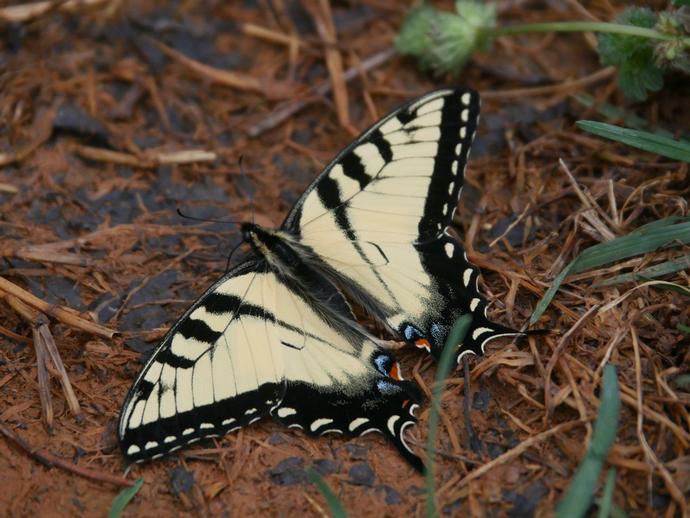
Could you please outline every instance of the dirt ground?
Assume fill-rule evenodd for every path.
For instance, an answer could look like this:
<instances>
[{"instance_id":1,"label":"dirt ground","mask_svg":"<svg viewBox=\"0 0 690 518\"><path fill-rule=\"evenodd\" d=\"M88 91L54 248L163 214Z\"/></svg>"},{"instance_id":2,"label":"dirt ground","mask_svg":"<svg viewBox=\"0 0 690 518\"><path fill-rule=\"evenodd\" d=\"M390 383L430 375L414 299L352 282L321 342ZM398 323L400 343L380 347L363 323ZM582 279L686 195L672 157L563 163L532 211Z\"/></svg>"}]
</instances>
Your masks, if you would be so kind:
<instances>
[{"instance_id":1,"label":"dirt ground","mask_svg":"<svg viewBox=\"0 0 690 518\"><path fill-rule=\"evenodd\" d=\"M9 8L1 1L0 74L0 277L46 302L47 319L10 295L0 299L0 514L11 516L104 516L123 485L143 476L144 486L127 509L125 516L324 516L327 504L305 474L310 467L321 473L351 516L423 516L424 482L381 436L308 438L267 419L231 435L126 471L115 437L116 421L127 389L162 335L186 306L224 271L228 253L240 241L236 225L180 218L177 208L197 218L249 220L276 227L314 175L354 136L401 102L449 82L423 74L389 50L409 3L377 0L304 2L294 0L140 2L90 0L92 5L69 10L69 3L7 23ZM635 258L620 265L574 276L564 285L539 325L556 332L515 345L501 340L471 365L471 419L480 441L470 441L463 416L464 382L461 370L451 375L443 397L436 477L438 508L447 516L549 516L581 460L599 404L601 366L608 357L618 368L623 404L621 426L608 460L617 471L614 502L630 516L680 516L682 501L672 495L674 483L686 500L690 489L690 394L669 381L690 369L689 339L676 326L690 324L690 311L680 294L643 287L603 314L594 307L615 300L634 285L594 286L613 273L639 269L688 251L677 249ZM563 159L583 189L595 199L611 233L617 237L658 218L686 214L690 183L687 166L590 137L574 127L574 120L598 117L572 98L579 92L621 106L681 135L690 130L687 79L673 77L662 94L641 105L628 105L615 88L615 74L599 65L590 34L500 39L492 52L476 56L457 81L482 92L482 117L456 222L471 259L480 267L494 320L521 327L556 274L583 249L604 239L582 214L586 208L557 160ZM611 19L624 3L499 0L500 20ZM437 365L419 350L399 351L403 371L429 393ZM66 396L49 356L52 336L75 394ZM420 409L415 445L426 439L429 402ZM687 270L665 279L688 286ZM478 478L469 474L490 461L495 463ZM523 452L513 449L531 437L535 443ZM85 331L84 320L104 327ZM50 381L38 384L47 364Z\"/></svg>"}]
</instances>

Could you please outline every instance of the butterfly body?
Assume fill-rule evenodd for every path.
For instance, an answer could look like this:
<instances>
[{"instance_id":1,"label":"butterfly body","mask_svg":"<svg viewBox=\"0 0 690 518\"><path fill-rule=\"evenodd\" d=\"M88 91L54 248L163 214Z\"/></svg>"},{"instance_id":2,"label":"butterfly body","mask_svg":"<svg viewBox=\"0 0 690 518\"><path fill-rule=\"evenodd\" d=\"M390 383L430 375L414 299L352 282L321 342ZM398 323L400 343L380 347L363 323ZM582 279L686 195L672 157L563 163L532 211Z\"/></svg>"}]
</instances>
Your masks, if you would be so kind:
<instances>
[{"instance_id":1,"label":"butterfly body","mask_svg":"<svg viewBox=\"0 0 690 518\"><path fill-rule=\"evenodd\" d=\"M389 114L342 151L306 190L278 229L268 229L248 222L241 226L242 239L250 245L255 257L230 271L197 300L170 330L133 385L123 407L118 431L124 455L130 462L154 458L203 438L221 435L269 415L286 425L316 436L334 431L351 437L375 431L383 432L414 467L421 470L422 462L407 446L403 432L416 421L414 412L421 395L415 384L401 379L396 360L354 318L349 301L355 301L396 336L439 357L453 322L462 314L473 313L472 327L455 354L458 361L466 353L481 354L489 339L519 333L487 320L485 300L477 290L478 272L448 228L456 208L479 110L478 94L466 89L434 91Z\"/></svg>"}]
</instances>

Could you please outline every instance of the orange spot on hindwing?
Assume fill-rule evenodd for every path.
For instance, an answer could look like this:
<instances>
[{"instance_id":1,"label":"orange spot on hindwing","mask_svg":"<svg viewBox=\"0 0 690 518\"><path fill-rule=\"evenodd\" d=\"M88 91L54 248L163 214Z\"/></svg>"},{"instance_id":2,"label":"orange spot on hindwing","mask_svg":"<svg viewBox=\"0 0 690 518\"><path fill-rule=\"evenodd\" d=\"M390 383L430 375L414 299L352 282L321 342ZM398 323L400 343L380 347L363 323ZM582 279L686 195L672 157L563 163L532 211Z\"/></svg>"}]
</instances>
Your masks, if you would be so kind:
<instances>
[{"instance_id":1,"label":"orange spot on hindwing","mask_svg":"<svg viewBox=\"0 0 690 518\"><path fill-rule=\"evenodd\" d=\"M389 372L389 375L394 379L398 381L404 380L400 372L400 367L398 363L399 362L394 362Z\"/></svg>"},{"instance_id":2,"label":"orange spot on hindwing","mask_svg":"<svg viewBox=\"0 0 690 518\"><path fill-rule=\"evenodd\" d=\"M416 347L426 349L427 352L431 352L431 345L429 341L424 338L420 338L414 341Z\"/></svg>"}]
</instances>

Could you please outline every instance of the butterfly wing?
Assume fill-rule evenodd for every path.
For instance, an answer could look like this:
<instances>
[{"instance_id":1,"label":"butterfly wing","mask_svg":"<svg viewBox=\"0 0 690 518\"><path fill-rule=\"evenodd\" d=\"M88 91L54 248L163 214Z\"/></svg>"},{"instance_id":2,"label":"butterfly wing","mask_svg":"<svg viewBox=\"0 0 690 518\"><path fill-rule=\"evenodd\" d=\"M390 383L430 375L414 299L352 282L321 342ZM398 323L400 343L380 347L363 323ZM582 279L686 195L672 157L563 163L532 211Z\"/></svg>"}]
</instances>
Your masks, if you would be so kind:
<instances>
[{"instance_id":1,"label":"butterfly wing","mask_svg":"<svg viewBox=\"0 0 690 518\"><path fill-rule=\"evenodd\" d=\"M126 399L120 419L119 436L122 449L129 462L157 457L203 438L219 436L253 422L269 413L288 426L298 427L315 436L334 430L353 437L375 429L387 434L399 450L419 470L422 462L405 445L403 431L416 420L412 413L420 394L415 384L397 379L389 373L396 372L394 359L363 333L341 328L346 322L343 312L350 309L341 294L329 284L321 283L321 294L328 297L329 305L322 305L303 291L305 285L323 280L316 275L310 279L283 278L259 263L245 263L232 271L207 291L172 328L142 371Z\"/></svg>"},{"instance_id":2,"label":"butterfly wing","mask_svg":"<svg viewBox=\"0 0 690 518\"><path fill-rule=\"evenodd\" d=\"M457 359L465 352L481 353L486 342L499 336L515 334L512 330L489 321L486 316L486 301L477 288L478 269L468 261L462 246L448 232L461 192L465 170L479 115L479 96L471 90L448 89L433 92L414 101L385 117L339 154L301 197L284 222L283 228L296 235L302 244L315 259L315 263L376 317L408 341L439 355L452 324L462 313L474 313L473 325L458 352Z\"/></svg>"},{"instance_id":3,"label":"butterfly wing","mask_svg":"<svg viewBox=\"0 0 690 518\"><path fill-rule=\"evenodd\" d=\"M228 273L195 302L170 330L139 375L126 398L120 417L118 432L121 447L128 462L157 457L203 438L219 436L248 424L267 414L280 400L284 391L284 366L276 344L278 340L275 318L266 308L273 306L274 297L269 276L255 263L244 263Z\"/></svg>"},{"instance_id":4,"label":"butterfly wing","mask_svg":"<svg viewBox=\"0 0 690 518\"><path fill-rule=\"evenodd\" d=\"M339 433L348 436L358 436L374 431L381 432L391 440L400 452L417 470L422 471L422 461L406 445L404 434L406 428L416 422L414 411L421 397L416 384L399 379L396 360L358 328L346 329L352 322L328 323L311 297L303 298L298 293L298 289L286 279L284 284L276 285L276 314L281 321L293 322L290 328L283 326L279 329L284 361L286 389L280 404L271 410L272 415L288 427L298 428L313 436L328 433ZM342 307L348 305L339 291L333 289L329 295L330 302ZM299 279L299 287L310 283L305 279Z\"/></svg>"}]
</instances>

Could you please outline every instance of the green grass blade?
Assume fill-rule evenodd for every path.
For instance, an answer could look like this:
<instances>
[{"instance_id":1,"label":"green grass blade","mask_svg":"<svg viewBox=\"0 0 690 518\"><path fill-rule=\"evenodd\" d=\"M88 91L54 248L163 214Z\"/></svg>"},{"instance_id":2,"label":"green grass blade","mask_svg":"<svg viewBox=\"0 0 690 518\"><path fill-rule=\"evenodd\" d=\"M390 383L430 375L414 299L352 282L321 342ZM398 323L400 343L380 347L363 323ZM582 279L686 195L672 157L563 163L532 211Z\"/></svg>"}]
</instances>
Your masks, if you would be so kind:
<instances>
[{"instance_id":1,"label":"green grass blade","mask_svg":"<svg viewBox=\"0 0 690 518\"><path fill-rule=\"evenodd\" d=\"M609 514L611 518L629 518L627 514L614 503L611 503L610 512ZM595 501L598 507L602 505L602 499L598 497Z\"/></svg>"},{"instance_id":2,"label":"green grass blade","mask_svg":"<svg viewBox=\"0 0 690 518\"><path fill-rule=\"evenodd\" d=\"M444 346L437 369L437 379L432 391L432 396L427 445L426 488L427 491L426 512L427 518L438 518L438 511L435 502L434 471L433 467L434 463L433 454L435 447L438 424L440 416L440 406L444 383L453 366L453 360L458 344L462 343L471 325L473 319L472 314L464 314L455 321Z\"/></svg>"},{"instance_id":3,"label":"green grass blade","mask_svg":"<svg viewBox=\"0 0 690 518\"><path fill-rule=\"evenodd\" d=\"M690 374L681 374L675 378L672 382L673 386L685 390L690 390ZM690 333L690 327L679 324L680 327L687 328L683 331Z\"/></svg>"},{"instance_id":4,"label":"green grass blade","mask_svg":"<svg viewBox=\"0 0 690 518\"><path fill-rule=\"evenodd\" d=\"M661 291L671 291L679 294L686 297L690 297L690 288L688 288L679 284L665 281L649 281L648 286L652 287Z\"/></svg>"},{"instance_id":5,"label":"green grass blade","mask_svg":"<svg viewBox=\"0 0 690 518\"><path fill-rule=\"evenodd\" d=\"M530 321L531 325L536 323L548 306L563 282L568 275L594 268L610 263L658 250L658 249L690 243L690 220L683 218L679 223L677 218L669 218L665 220L656 221L654 226L648 226L644 231L640 229L636 232L590 247L582 252L558 274L551 285L537 305Z\"/></svg>"},{"instance_id":6,"label":"green grass blade","mask_svg":"<svg viewBox=\"0 0 690 518\"><path fill-rule=\"evenodd\" d=\"M598 514L598 518L607 518L611 515L613 491L615 486L616 472L615 468L612 468L608 471L605 485L602 494L602 496L598 503L599 510Z\"/></svg>"},{"instance_id":7,"label":"green grass blade","mask_svg":"<svg viewBox=\"0 0 690 518\"><path fill-rule=\"evenodd\" d=\"M140 478L135 481L134 485L128 488L123 489L115 498L112 503L111 508L108 514L108 518L119 518L126 507L142 487L144 479Z\"/></svg>"},{"instance_id":8,"label":"green grass blade","mask_svg":"<svg viewBox=\"0 0 690 518\"><path fill-rule=\"evenodd\" d=\"M347 518L347 515L340 500L331 489L330 487L317 472L312 469L308 470L308 476L310 480L317 488L324 497L333 517L334 518Z\"/></svg>"},{"instance_id":9,"label":"green grass blade","mask_svg":"<svg viewBox=\"0 0 690 518\"><path fill-rule=\"evenodd\" d=\"M671 274L686 269L690 269L690 255L685 255L678 258L661 263L647 268L640 271L621 274L592 285L593 288L598 288L610 286L633 281L645 281Z\"/></svg>"},{"instance_id":10,"label":"green grass blade","mask_svg":"<svg viewBox=\"0 0 690 518\"><path fill-rule=\"evenodd\" d=\"M576 121L577 126L582 129L593 134L629 145L636 148L663 156L672 159L690 163L690 142L683 140L677 140L669 137L638 130L616 126L610 124L586 120Z\"/></svg>"},{"instance_id":11,"label":"green grass blade","mask_svg":"<svg viewBox=\"0 0 690 518\"><path fill-rule=\"evenodd\" d=\"M621 406L616 370L613 365L607 364L604 371L600 406L594 428L590 445L585 456L556 509L556 518L579 518L584 516L592 502L602 468L610 448L613 444L617 433Z\"/></svg>"},{"instance_id":12,"label":"green grass blade","mask_svg":"<svg viewBox=\"0 0 690 518\"><path fill-rule=\"evenodd\" d=\"M649 128L649 121L630 113L619 107L606 103L599 103L596 107L597 112L602 116L611 121L620 121L626 126L634 129L645 130ZM585 94L577 94L573 97L584 106L590 108L595 105L595 101L593 97ZM670 138L673 138L673 134L669 131L662 128L656 128L652 133Z\"/></svg>"},{"instance_id":13,"label":"green grass blade","mask_svg":"<svg viewBox=\"0 0 690 518\"><path fill-rule=\"evenodd\" d=\"M677 329L683 332L690 334L690 326L689 326L682 324L678 323L680 324L677 324Z\"/></svg>"}]
</instances>

